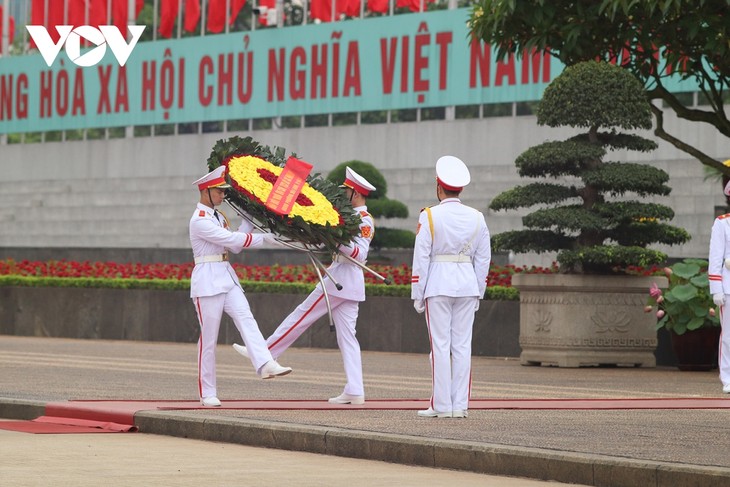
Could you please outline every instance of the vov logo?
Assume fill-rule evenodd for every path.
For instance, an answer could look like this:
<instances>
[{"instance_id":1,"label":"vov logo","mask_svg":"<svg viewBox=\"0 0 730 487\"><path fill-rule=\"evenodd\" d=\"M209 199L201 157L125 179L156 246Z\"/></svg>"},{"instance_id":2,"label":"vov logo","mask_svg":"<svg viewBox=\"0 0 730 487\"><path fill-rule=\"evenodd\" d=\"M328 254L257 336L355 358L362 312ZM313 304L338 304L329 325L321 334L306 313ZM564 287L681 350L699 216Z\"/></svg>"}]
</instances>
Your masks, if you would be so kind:
<instances>
[{"instance_id":1,"label":"vov logo","mask_svg":"<svg viewBox=\"0 0 730 487\"><path fill-rule=\"evenodd\" d=\"M115 25L102 25L97 28L87 25L76 27L66 25L54 26L60 37L57 43L53 42L45 26L35 25L28 25L26 27L46 63L50 68L64 45L69 59L78 66L87 67L96 65L105 56L107 45L110 47L120 66L124 66L142 34L146 26L128 25L127 27L132 35L131 41L127 43L124 36ZM81 38L96 46L81 55Z\"/></svg>"}]
</instances>

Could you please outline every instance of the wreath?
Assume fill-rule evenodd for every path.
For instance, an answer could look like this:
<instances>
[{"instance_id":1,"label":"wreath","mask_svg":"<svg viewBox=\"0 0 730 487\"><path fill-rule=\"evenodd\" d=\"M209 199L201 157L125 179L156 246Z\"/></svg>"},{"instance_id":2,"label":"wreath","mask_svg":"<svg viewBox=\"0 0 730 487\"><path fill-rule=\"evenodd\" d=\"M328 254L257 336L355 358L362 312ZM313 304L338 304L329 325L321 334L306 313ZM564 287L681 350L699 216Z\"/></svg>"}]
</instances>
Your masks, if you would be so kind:
<instances>
[{"instance_id":1,"label":"wreath","mask_svg":"<svg viewBox=\"0 0 730 487\"><path fill-rule=\"evenodd\" d=\"M239 212L245 212L260 226L288 240L298 242L308 247L326 246L328 250L335 251L340 244L347 244L359 231L360 217L353 209L342 188L317 174L308 176L292 210L286 215L279 215L266 208L265 203L288 158L285 148L263 146L250 137L243 138L236 136L217 141L207 161L210 172L221 165L226 165L226 180L233 187L226 192L226 201Z\"/></svg>"}]
</instances>

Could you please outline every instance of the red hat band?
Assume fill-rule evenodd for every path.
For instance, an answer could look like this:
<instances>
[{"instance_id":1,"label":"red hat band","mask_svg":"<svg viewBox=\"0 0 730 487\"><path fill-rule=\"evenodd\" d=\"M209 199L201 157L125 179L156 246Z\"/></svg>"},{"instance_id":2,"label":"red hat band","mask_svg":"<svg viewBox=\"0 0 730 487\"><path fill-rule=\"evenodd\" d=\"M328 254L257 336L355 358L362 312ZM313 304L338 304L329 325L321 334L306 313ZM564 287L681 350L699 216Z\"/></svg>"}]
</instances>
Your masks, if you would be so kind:
<instances>
[{"instance_id":1,"label":"red hat band","mask_svg":"<svg viewBox=\"0 0 730 487\"><path fill-rule=\"evenodd\" d=\"M199 190L203 190L205 189L214 187L226 183L225 178L226 177L222 176L219 178L213 179L209 181L207 181L198 185Z\"/></svg>"},{"instance_id":2,"label":"red hat band","mask_svg":"<svg viewBox=\"0 0 730 487\"><path fill-rule=\"evenodd\" d=\"M363 195L363 196L367 196L369 193L371 191L356 182L350 179L345 179L344 185L350 188Z\"/></svg>"},{"instance_id":3,"label":"red hat band","mask_svg":"<svg viewBox=\"0 0 730 487\"><path fill-rule=\"evenodd\" d=\"M448 191L454 192L458 192L462 190L464 188L462 187L456 187L445 184L442 180L437 177L437 183L444 189Z\"/></svg>"}]
</instances>

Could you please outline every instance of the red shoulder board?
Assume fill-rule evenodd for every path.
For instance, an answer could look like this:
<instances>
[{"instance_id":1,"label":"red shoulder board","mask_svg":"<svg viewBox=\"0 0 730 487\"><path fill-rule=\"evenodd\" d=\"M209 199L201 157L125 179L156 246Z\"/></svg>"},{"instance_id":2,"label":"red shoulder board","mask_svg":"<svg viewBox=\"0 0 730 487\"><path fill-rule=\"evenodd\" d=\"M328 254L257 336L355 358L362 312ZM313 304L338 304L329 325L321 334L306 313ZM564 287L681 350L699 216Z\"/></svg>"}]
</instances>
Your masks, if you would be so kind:
<instances>
[{"instance_id":1,"label":"red shoulder board","mask_svg":"<svg viewBox=\"0 0 730 487\"><path fill-rule=\"evenodd\" d=\"M204 210L200 210L199 213L199 217L204 217L206 214Z\"/></svg>"},{"instance_id":2,"label":"red shoulder board","mask_svg":"<svg viewBox=\"0 0 730 487\"><path fill-rule=\"evenodd\" d=\"M360 211L360 216L363 218L368 216L372 216L366 211Z\"/></svg>"},{"instance_id":3,"label":"red shoulder board","mask_svg":"<svg viewBox=\"0 0 730 487\"><path fill-rule=\"evenodd\" d=\"M729 217L730 217L730 213L726 213L728 214L721 215L716 218L721 220Z\"/></svg>"}]
</instances>

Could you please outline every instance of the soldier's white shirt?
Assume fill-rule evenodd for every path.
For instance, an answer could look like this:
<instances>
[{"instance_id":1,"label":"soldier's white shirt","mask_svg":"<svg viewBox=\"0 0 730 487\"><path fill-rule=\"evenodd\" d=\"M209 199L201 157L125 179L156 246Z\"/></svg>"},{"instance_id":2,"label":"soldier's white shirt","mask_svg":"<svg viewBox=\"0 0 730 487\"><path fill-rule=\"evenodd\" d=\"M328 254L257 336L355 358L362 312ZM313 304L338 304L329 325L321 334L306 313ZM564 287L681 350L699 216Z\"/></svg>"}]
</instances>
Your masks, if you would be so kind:
<instances>
[{"instance_id":1,"label":"soldier's white shirt","mask_svg":"<svg viewBox=\"0 0 730 487\"><path fill-rule=\"evenodd\" d=\"M365 301L365 294L364 273L361 268L340 258L336 260L328 267L328 271L342 286L342 290L338 291L330 279L325 279L327 294L354 301ZM353 238L349 244L340 246L340 250L345 254L362 263L366 263L370 245L373 238L375 230L373 217L368 213L366 206L360 206L353 209L360 214L361 220L359 227L359 234Z\"/></svg>"},{"instance_id":2,"label":"soldier's white shirt","mask_svg":"<svg viewBox=\"0 0 730 487\"><path fill-rule=\"evenodd\" d=\"M714 221L711 233L708 264L708 275L710 287L710 294L716 294L721 293L730 294L730 270L724 265L725 259L730 258L730 214L726 214L718 217Z\"/></svg>"},{"instance_id":3,"label":"soldier's white shirt","mask_svg":"<svg viewBox=\"0 0 730 487\"><path fill-rule=\"evenodd\" d=\"M238 254L242 249L258 247L264 244L264 235L259 233L251 233L253 225L244 219L237 232L231 231L228 227L228 221L220 211L215 217L214 209L198 203L189 223L190 239L194 257L221 255L228 251ZM191 276L191 298L210 296L230 291L234 286L241 287L238 278L228 261L196 263Z\"/></svg>"},{"instance_id":4,"label":"soldier's white shirt","mask_svg":"<svg viewBox=\"0 0 730 487\"><path fill-rule=\"evenodd\" d=\"M490 236L483 214L473 208L462 204L458 198L448 198L441 201L439 205L430 208L432 216L433 234L429 222L428 214L425 210L420 213L415 243L412 272L411 295L412 300L422 300L435 296L464 297L483 297L486 288L491 256ZM461 254L469 257L470 262L458 263L445 261L435 262L434 256L455 256Z\"/></svg>"}]
</instances>

